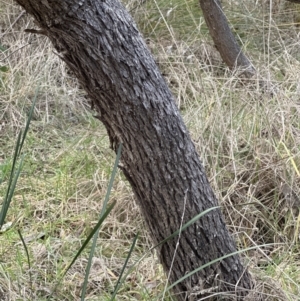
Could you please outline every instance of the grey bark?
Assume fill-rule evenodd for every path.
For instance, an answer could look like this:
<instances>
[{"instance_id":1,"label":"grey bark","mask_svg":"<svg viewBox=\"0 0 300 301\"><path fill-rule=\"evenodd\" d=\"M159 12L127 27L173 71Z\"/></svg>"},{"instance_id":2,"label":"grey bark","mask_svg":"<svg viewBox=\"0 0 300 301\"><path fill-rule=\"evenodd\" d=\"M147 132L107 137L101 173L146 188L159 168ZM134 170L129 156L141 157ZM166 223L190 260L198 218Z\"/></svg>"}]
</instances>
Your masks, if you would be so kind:
<instances>
[{"instance_id":1,"label":"grey bark","mask_svg":"<svg viewBox=\"0 0 300 301\"><path fill-rule=\"evenodd\" d=\"M223 60L231 70L238 70L244 76L248 78L253 76L256 72L255 69L249 60L242 51L233 34L230 28L226 17L223 11L221 3L219 0L199 0L202 11L211 36L214 42L215 46L219 52Z\"/></svg>"},{"instance_id":2,"label":"grey bark","mask_svg":"<svg viewBox=\"0 0 300 301\"><path fill-rule=\"evenodd\" d=\"M132 188L150 231L155 244L167 237L196 215L206 209L219 204L211 188L200 160L174 101L173 97L144 41L126 10L117 0L63 0L16 0L34 17L43 34L47 35L62 58L80 81L92 101L100 119L106 127L111 143L111 147L116 151L119 144L123 143L122 162L122 169ZM187 273L200 266L224 255L236 251L236 246L225 225L220 208L208 214L181 233L179 243L176 248L177 238L173 239L161 246L158 253L165 270L169 275L172 284ZM251 287L251 279L248 272L241 263L239 256L235 255L204 269L176 286L174 290L178 300L190 300L191 292L216 286L218 292L229 291L241 301Z\"/></svg>"}]
</instances>

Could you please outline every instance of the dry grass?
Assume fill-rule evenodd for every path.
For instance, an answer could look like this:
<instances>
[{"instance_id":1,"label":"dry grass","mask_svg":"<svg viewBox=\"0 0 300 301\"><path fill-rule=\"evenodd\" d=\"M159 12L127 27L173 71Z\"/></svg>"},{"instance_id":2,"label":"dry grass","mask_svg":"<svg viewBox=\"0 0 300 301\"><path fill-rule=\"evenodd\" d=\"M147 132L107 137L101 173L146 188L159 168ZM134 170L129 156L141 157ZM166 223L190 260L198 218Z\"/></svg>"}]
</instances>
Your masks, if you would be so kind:
<instances>
[{"instance_id":1,"label":"dry grass","mask_svg":"<svg viewBox=\"0 0 300 301\"><path fill-rule=\"evenodd\" d=\"M300 300L299 208L292 204L298 197L290 198L284 189L287 185L299 196L300 170L300 53L299 32L300 6L282 1L261 1L222 1L231 24L257 69L259 77L251 83L244 84L224 66L210 40L202 17L194 1L169 1L155 0L135 7L134 1L128 4L173 91L179 107L189 128L212 184L220 200L230 229L241 248L273 242L273 247L258 249L243 256L256 280L256 287L248 300ZM24 126L25 117L37 88L39 86L38 100L26 145L26 161L8 217L14 226L0 235L0 300L46 300L64 268L71 260L98 218L114 159L103 126L93 118L83 91L53 51L49 42L43 37L24 33L22 29L35 27L21 9L8 0L0 0L0 45L5 51L0 53L0 66L8 69L0 73L0 178L5 177L8 170L17 132ZM108 300L135 234L138 230L142 233L131 262L144 254L144 258L122 288L117 300L157 300L156 296L163 290L165 278L154 254L146 254L151 245L129 187L122 175L118 175L111 195L118 202L101 231L88 288L88 300ZM75 264L56 291L51 300L78 300L86 263L87 252ZM17 230L21 229L30 254L30 269ZM262 77L272 89L273 93L261 90L258 83ZM6 181L0 185L0 195L4 194Z\"/></svg>"}]
</instances>

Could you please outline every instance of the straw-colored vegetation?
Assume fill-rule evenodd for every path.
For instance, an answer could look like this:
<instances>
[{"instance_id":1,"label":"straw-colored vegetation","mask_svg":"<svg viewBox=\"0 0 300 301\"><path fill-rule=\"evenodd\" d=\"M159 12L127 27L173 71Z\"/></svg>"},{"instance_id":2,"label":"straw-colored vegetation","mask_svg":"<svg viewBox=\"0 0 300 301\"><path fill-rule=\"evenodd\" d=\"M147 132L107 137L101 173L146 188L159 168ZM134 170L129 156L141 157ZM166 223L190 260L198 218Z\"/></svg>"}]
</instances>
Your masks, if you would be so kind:
<instances>
[{"instance_id":1,"label":"straw-colored vegetation","mask_svg":"<svg viewBox=\"0 0 300 301\"><path fill-rule=\"evenodd\" d=\"M250 299L254 301L259 291L265 294L262 300L300 300L300 220L299 216L300 138L300 6L280 0L266 1L222 1L230 23L239 41L257 69L257 78L245 83L240 81L222 62L211 41L197 2L189 0L155 0L127 3L172 90L204 164L211 183L220 201L230 230L240 249L267 243L274 244L243 254L244 261L249 267L256 284ZM59 58L45 37L23 32L24 28L34 28L33 21L11 0L0 0L0 180L0 201L5 192L17 133L24 127L35 93L39 95L25 146L25 162L6 221L9 229L0 233L0 300L46 300L54 288L64 268L69 264L90 231L97 222L106 191L115 156L110 149L105 129L93 116L84 92ZM117 201L116 207L106 220L101 230L90 276L86 300L108 300L136 233L140 230L140 236L129 264L144 256L120 290L117 300L162 300L160 296L166 284L165 277L154 252L147 253L151 243L129 186L122 175L118 173L111 197ZM88 254L87 249L56 288L50 300L79 300ZM21 231L29 253L30 262L17 231ZM262 78L267 84L262 90L259 84Z\"/></svg>"}]
</instances>

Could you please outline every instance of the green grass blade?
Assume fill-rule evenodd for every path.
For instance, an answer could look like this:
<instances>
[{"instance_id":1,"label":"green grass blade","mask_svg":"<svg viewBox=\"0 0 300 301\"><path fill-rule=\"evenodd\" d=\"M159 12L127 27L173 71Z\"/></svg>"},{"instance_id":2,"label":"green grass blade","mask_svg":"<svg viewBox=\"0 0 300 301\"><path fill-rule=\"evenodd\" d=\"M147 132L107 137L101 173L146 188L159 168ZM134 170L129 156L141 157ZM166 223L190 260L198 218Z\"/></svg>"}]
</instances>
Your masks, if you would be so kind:
<instances>
[{"instance_id":1,"label":"green grass blade","mask_svg":"<svg viewBox=\"0 0 300 301\"><path fill-rule=\"evenodd\" d=\"M173 233L165 239L160 242L156 245L152 247L149 251L151 251L161 245L173 238L186 229L191 225L194 223L203 216L213 210L219 208L219 206L214 206L216 207L212 207L200 213L186 223L179 229Z\"/></svg>"},{"instance_id":2,"label":"green grass blade","mask_svg":"<svg viewBox=\"0 0 300 301\"><path fill-rule=\"evenodd\" d=\"M22 136L22 131L20 131L18 135L18 136L17 140L13 157L13 161L11 169L10 176L8 183L8 187L6 193L6 195L4 199L4 204L7 199L10 191L13 180L15 169L15 167L18 157L19 150L21 138Z\"/></svg>"},{"instance_id":3,"label":"green grass blade","mask_svg":"<svg viewBox=\"0 0 300 301\"><path fill-rule=\"evenodd\" d=\"M124 281L125 280L121 281L122 279L123 274L128 263L130 257L133 251L137 241L139 233L137 233L133 241L125 262L123 266L120 274L117 281L114 291L110 300L113 301L114 301L117 293L119 289Z\"/></svg>"},{"instance_id":4,"label":"green grass blade","mask_svg":"<svg viewBox=\"0 0 300 301\"><path fill-rule=\"evenodd\" d=\"M174 232L168 237L157 244L151 248L140 258L132 265L120 282L120 284L122 284L130 273L131 273L137 264L142 261L143 258L150 252L159 246L163 244L169 240L175 237L180 233L186 229L188 227L194 223L200 218L211 211L216 209L220 207L218 206L214 207L212 207L200 213L193 218L182 226L181 229L179 229Z\"/></svg>"},{"instance_id":5,"label":"green grass blade","mask_svg":"<svg viewBox=\"0 0 300 301\"><path fill-rule=\"evenodd\" d=\"M79 250L75 256L72 261L66 269L63 274L63 278L65 275L80 255L87 245L104 221L115 205L117 201L113 201L113 202L107 209L104 213L102 217L101 217L96 225L88 236Z\"/></svg>"},{"instance_id":6,"label":"green grass blade","mask_svg":"<svg viewBox=\"0 0 300 301\"><path fill-rule=\"evenodd\" d=\"M24 131L19 148L19 152L18 155L20 155L20 153L23 147L23 145L25 141L27 133L29 129L30 122L31 122L35 106L37 98L38 92L39 94L40 85L38 85L38 87L36 89L32 105L31 106L28 116Z\"/></svg>"},{"instance_id":7,"label":"green grass blade","mask_svg":"<svg viewBox=\"0 0 300 301\"><path fill-rule=\"evenodd\" d=\"M1 211L0 214L0 228L3 226L7 212L9 208L10 204L12 200L16 185L23 166L24 157L22 157L21 161L17 170L13 178L10 179L9 187L8 187L6 196L2 205Z\"/></svg>"},{"instance_id":8,"label":"green grass blade","mask_svg":"<svg viewBox=\"0 0 300 301\"><path fill-rule=\"evenodd\" d=\"M118 149L117 154L112 173L110 179L105 198L102 209L100 213L100 218L102 217L106 209L107 205L110 195L115 177L117 172L117 168L119 163L120 158L122 149L122 145L121 143ZM84 300L85 297L88 280L92 263L92 259L95 251L97 240L99 233L99 229L98 229L93 239L93 241L91 249L89 256L88 263L86 268L85 277L83 284L82 292L81 296L81 300Z\"/></svg>"},{"instance_id":9,"label":"green grass blade","mask_svg":"<svg viewBox=\"0 0 300 301\"><path fill-rule=\"evenodd\" d=\"M102 209L100 213L100 218L104 212L105 212L106 208L109 198L112 188L113 184L117 171L118 165L119 163L122 150L122 144L120 144L118 148L117 154L114 165L111 175L111 176L107 190L107 191L103 205Z\"/></svg>"},{"instance_id":10,"label":"green grass blade","mask_svg":"<svg viewBox=\"0 0 300 301\"><path fill-rule=\"evenodd\" d=\"M18 233L21 240L23 246L25 250L26 255L29 269L29 275L31 288L32 290L32 282L31 269L31 265L28 249L22 235L20 230L18 228Z\"/></svg>"},{"instance_id":11,"label":"green grass blade","mask_svg":"<svg viewBox=\"0 0 300 301\"><path fill-rule=\"evenodd\" d=\"M265 244L257 246L250 247L245 249L239 250L223 256L203 265L188 273L178 280L173 283L169 286L159 295L157 299L159 300L163 295L181 282L198 272L211 265L218 262L222 261L222 260L232 256L240 254L244 252L262 247L270 246L274 246L274 243L269 243L271 244Z\"/></svg>"},{"instance_id":12,"label":"green grass blade","mask_svg":"<svg viewBox=\"0 0 300 301\"><path fill-rule=\"evenodd\" d=\"M35 105L38 92L38 88L37 88L31 108L26 123L24 133L21 130L18 136L13 157L13 161L11 169L10 176L8 181L8 185L5 197L1 208L0 217L0 228L3 226L7 213L9 207L15 190L16 184L20 174L23 164L24 156L22 159L16 172L15 173L16 167L16 163L21 153L21 152L29 127Z\"/></svg>"}]
</instances>

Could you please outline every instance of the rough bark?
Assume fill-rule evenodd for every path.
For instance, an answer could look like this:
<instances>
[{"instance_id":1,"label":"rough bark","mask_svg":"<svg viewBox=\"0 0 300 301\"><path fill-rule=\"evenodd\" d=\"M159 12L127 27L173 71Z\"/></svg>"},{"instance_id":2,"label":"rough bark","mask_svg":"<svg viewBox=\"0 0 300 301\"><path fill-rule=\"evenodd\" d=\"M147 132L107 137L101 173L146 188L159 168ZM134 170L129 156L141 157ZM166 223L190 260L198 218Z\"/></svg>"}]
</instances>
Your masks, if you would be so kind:
<instances>
[{"instance_id":1,"label":"rough bark","mask_svg":"<svg viewBox=\"0 0 300 301\"><path fill-rule=\"evenodd\" d=\"M205 209L218 205L194 146L173 99L172 95L133 21L122 5L116 0L63 0L17 0L35 19L43 34L47 35L62 58L78 78L94 104L100 119L106 127L111 142L111 146L115 151L119 144L123 143L122 162L122 169L134 192L152 236L154 243L158 243L180 228L181 222L186 222ZM158 251L160 259L172 283L197 267L236 250L235 244L227 230L220 209L213 211L182 232L178 246L176 238L164 244ZM239 256L235 255L205 269L174 287L178 300L191 300L190 295L198 291L214 287L219 291L229 291L241 301L251 286L251 277L241 263Z\"/></svg>"},{"instance_id":2,"label":"rough bark","mask_svg":"<svg viewBox=\"0 0 300 301\"><path fill-rule=\"evenodd\" d=\"M246 78L252 77L255 73L255 69L249 60L242 51L235 38L229 26L225 15L223 11L222 6L219 0L199 0L202 11L211 36L212 36L214 43L222 58L229 68L233 70L239 70L243 76L248 77Z\"/></svg>"}]
</instances>

